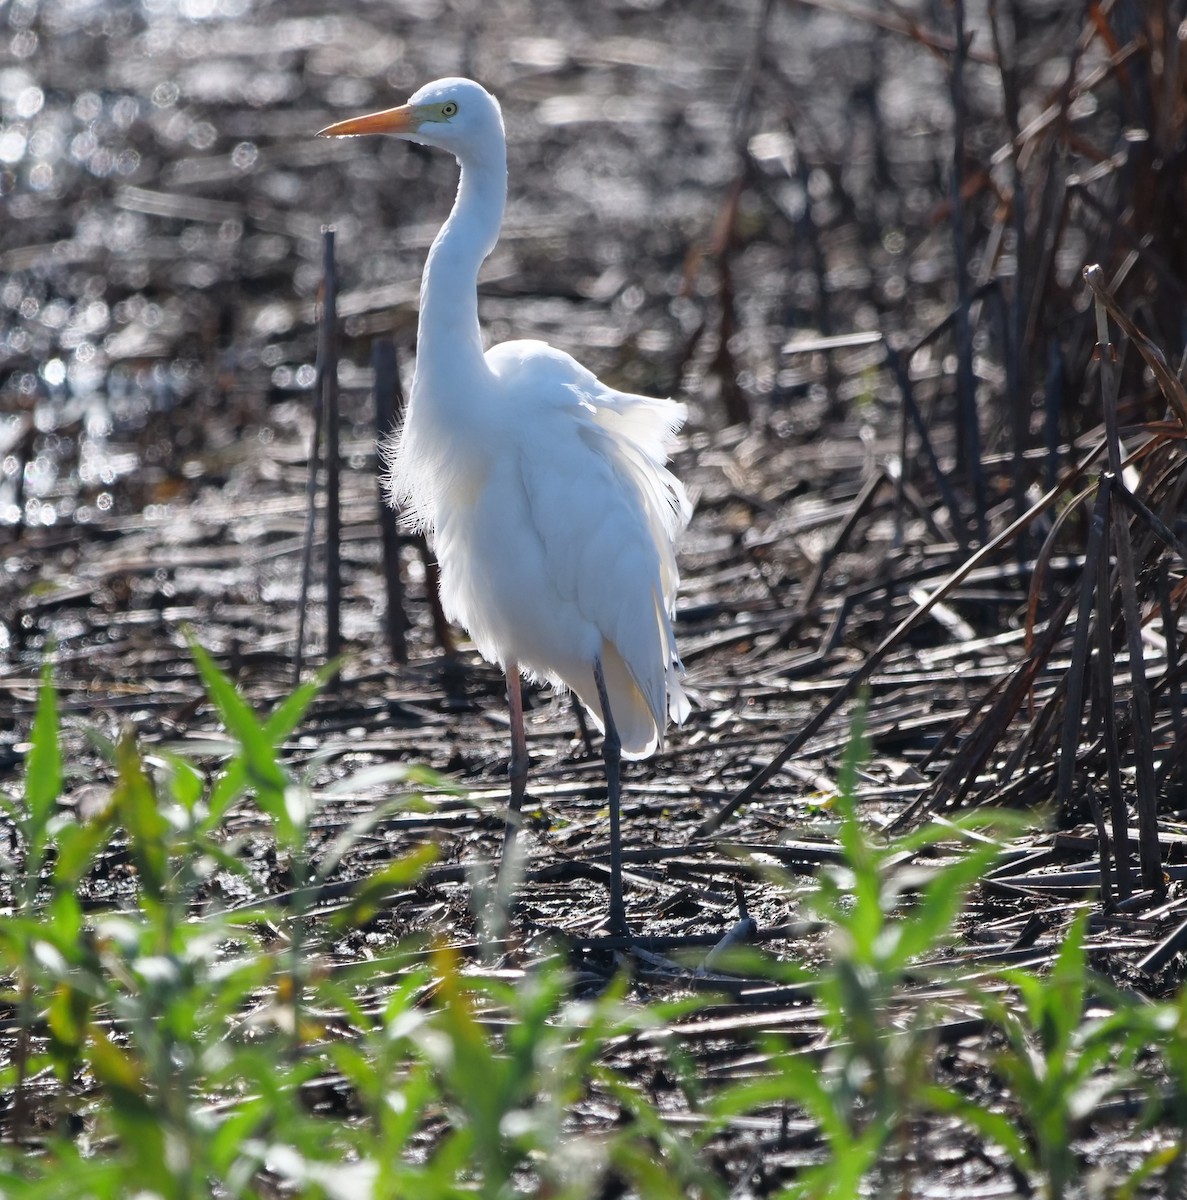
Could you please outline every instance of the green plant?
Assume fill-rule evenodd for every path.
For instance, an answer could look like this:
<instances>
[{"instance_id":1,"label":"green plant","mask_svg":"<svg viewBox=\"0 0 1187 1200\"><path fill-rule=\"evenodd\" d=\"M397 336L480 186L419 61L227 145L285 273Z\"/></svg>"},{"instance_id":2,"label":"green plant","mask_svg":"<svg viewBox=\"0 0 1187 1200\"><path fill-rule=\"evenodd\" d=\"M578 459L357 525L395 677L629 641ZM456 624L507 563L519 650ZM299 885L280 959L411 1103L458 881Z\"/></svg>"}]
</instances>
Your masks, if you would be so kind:
<instances>
[{"instance_id":1,"label":"green plant","mask_svg":"<svg viewBox=\"0 0 1187 1200\"><path fill-rule=\"evenodd\" d=\"M1156 1147L1116 1189L1117 1200L1130 1200L1146 1193L1141 1188L1155 1178L1161 1178L1161 1187L1156 1194L1177 1197L1183 1195L1187 1186L1187 1018L1187 986L1181 986L1176 995L1168 1001L1150 1004L1138 1002L1125 1003L1121 1010L1124 1021L1123 1033L1115 1040L1126 1041L1125 1070L1128 1077L1131 1061L1134 1077L1147 1084L1148 1100L1141 1127L1161 1132ZM1118 1086L1131 1082L1127 1077L1116 1080Z\"/></svg>"},{"instance_id":2,"label":"green plant","mask_svg":"<svg viewBox=\"0 0 1187 1200\"><path fill-rule=\"evenodd\" d=\"M26 1122L26 1087L30 1066L30 1042L34 1011L34 983L37 971L36 911L38 894L54 843L54 817L62 780L56 697L48 661L42 667L37 706L25 766L22 791L19 798L0 793L0 805L12 825L16 855L0 859L0 867L14 895L13 918L0 927L0 944L15 976L18 1031L10 1074L13 1091L14 1140L21 1138ZM73 914L66 912L62 918L69 920Z\"/></svg>"},{"instance_id":3,"label":"green plant","mask_svg":"<svg viewBox=\"0 0 1187 1200\"><path fill-rule=\"evenodd\" d=\"M21 795L0 798L17 836L18 854L0 864L15 897L13 914L0 920L0 953L16 981L19 1034L10 1077L17 1102L16 1138L31 1120L22 1096L27 1075L51 1065L59 1081L55 1120L75 1114L92 1126L89 1139L115 1138L111 1153L91 1159L67 1138L52 1138L43 1158L14 1158L8 1173L35 1194L48 1177L64 1174L80 1194L126 1195L138 1185L173 1198L207 1194L210 1179L241 1180L237 1194L247 1187L265 1152L252 1133L303 1125L299 1088L324 1068L318 1061L283 1063L272 1044L284 1024L295 1030L309 947L301 932L305 905L368 822L345 830L315 871L307 871L307 794L280 764L278 746L301 721L322 680L299 689L264 721L256 716L204 652L194 646L195 659L234 738L228 761L212 786L194 762L166 750L145 754L128 728L113 742L91 735L113 768L110 800L83 819L57 808L63 775L56 698L48 666L43 671ZM283 958L265 947L255 930L261 919L283 925L288 918L263 907L230 915L203 901L203 891L216 871L246 872L223 828L230 807L249 792L270 818L299 881L295 936ZM137 881L134 907L85 915L77 891L110 838L122 838ZM364 919L384 890L419 873L432 854L421 849L360 883L345 918ZM294 1020L260 1023L257 1016L282 994L291 997ZM219 1096L236 1097L229 1115L219 1113ZM96 1088L77 1095L83 1068ZM378 819L406 796L380 807Z\"/></svg>"},{"instance_id":4,"label":"green plant","mask_svg":"<svg viewBox=\"0 0 1187 1200\"><path fill-rule=\"evenodd\" d=\"M3 1078L23 1107L16 1130L42 1130L37 1150L0 1146L0 1194L25 1200L114 1200L140 1191L173 1200L209 1195L444 1200L469 1194L499 1200L530 1190L567 1200L582 1200L620 1187L646 1197L724 1197L729 1189L713 1164L714 1142L744 1113L797 1109L815 1124L820 1158L785 1184L783 1196L842 1200L868 1190L890 1194L908 1187L906 1143L919 1122L956 1116L1055 1200L1066 1195L1078 1168L1071 1139L1102 1098L1136 1081L1139 1054L1164 1061L1174 1087L1151 1118L1187 1124L1187 1002L1140 1006L1111 991L1088 970L1082 919L1074 924L1050 973L1002 972L1002 995L966 994L1001 1042L991 1064L1004 1096L990 1111L936 1077L933 1063L938 1009L917 999L935 980L960 987L936 954L953 935L968 892L994 859L999 845L973 826L1009 827L1005 818L945 822L887 842L862 824L855 799L864 743L859 713L833 804L843 859L803 895L828 939L821 965L811 970L741 953L734 965L801 987L818 1011L826 1041L806 1053L771 1035L749 1079L714 1089L700 1073L697 1055L671 1034L672 1021L706 1002L629 1003L622 980L593 1002L573 999L571 974L559 956L548 956L514 978L463 961L457 950L409 938L378 958L343 964L329 953L373 918L387 894L420 878L434 852L422 846L351 885L348 897L315 922L310 914L355 844L391 811L418 800L412 790L375 805L322 846L310 841L314 797L390 781L442 789L436 776L410 768L371 768L315 790L319 759L298 777L282 751L316 694L317 680L261 716L197 646L196 663L230 737L202 746L218 758L213 776L188 754L142 746L128 729L113 742L93 737L111 765L111 796L82 819L57 805L65 770L53 683L44 672L20 792L1 799L17 849L0 867L14 897L11 914L0 918L0 956L19 1018L16 1053ZM292 883L285 900L220 911L211 884L217 871L251 882L226 818L254 802ZM636 1083L611 1065L617 1048L645 1029L697 1121L673 1125ZM108 844L134 868L135 890L104 911L79 899ZM1175 1152L1153 1154L1128 1184L1128 1196L1155 1173L1182 1170ZM579 1115L589 1103L620 1114L613 1128L587 1127ZM32 1094L30 1079L53 1079Z\"/></svg>"},{"instance_id":5,"label":"green plant","mask_svg":"<svg viewBox=\"0 0 1187 1200\"><path fill-rule=\"evenodd\" d=\"M370 1043L383 1048L364 1057L369 1064L383 1065L388 1088L393 1074L405 1078L394 1106L391 1092L375 1096L371 1115L386 1147L410 1133L411 1096L431 1103L446 1120L423 1167L397 1155L385 1155L377 1164L376 1197L453 1195L461 1180L469 1178L478 1194L492 1199L515 1196L526 1178L535 1177L546 1194L572 1200L598 1194L608 1161L601 1137L584 1137L570 1128L572 1110L607 1073L596 1065L607 1042L650 1018L623 1004L621 986L588 1003L571 999L571 976L560 958L548 957L512 985L490 975L467 973L453 950L439 947L418 982L431 988L433 1006L419 1009L406 1004L406 992L392 997Z\"/></svg>"},{"instance_id":6,"label":"green plant","mask_svg":"<svg viewBox=\"0 0 1187 1200\"><path fill-rule=\"evenodd\" d=\"M18 983L26 1061L11 1068L14 1086L46 1064L56 1070L55 1112L85 1127L87 1136L50 1135L37 1155L0 1150L0 1192L5 1196L119 1198L139 1191L175 1200L208 1195L214 1183L225 1196L257 1196L261 1176L282 1178L289 1193L304 1196L511 1196L526 1177L571 1200L594 1194L609 1169L630 1180L652 1169L654 1155L638 1149L663 1124L645 1100L630 1098L631 1125L612 1137L584 1136L570 1127L572 1109L592 1089L626 1098L631 1092L600 1060L607 1042L658 1018L658 1011L625 1005L620 986L590 1004L572 1000L570 974L559 958L548 958L512 986L490 974L475 977L446 946L427 956L414 940L377 959L331 971L315 969L332 941L370 921L385 895L418 879L434 855L430 846L415 850L357 882L331 918L312 924L310 908L359 837L413 796L403 792L359 817L325 847L309 842L314 789L283 763L281 746L304 717L321 679L297 690L266 717L256 714L205 651L194 645L194 661L231 738L202 746L224 760L212 779L185 755L159 748L147 753L128 729L114 742L91 735L113 771L110 799L82 822L56 809L63 774L55 693L47 669L43 676L21 796L2 801L20 839L21 853L3 866L19 904L0 924L0 951ZM216 871L246 872L225 824L232 807L248 797L265 815L293 884L284 911L267 902L226 913L209 901L209 886ZM85 914L77 893L110 838L135 869L135 903ZM328 787L323 795L391 780L446 787L428 771L370 768ZM305 1098L333 1078L359 1119L345 1124L319 1117ZM378 1016L367 1002L381 986L386 994ZM358 1033L345 1041L332 1032L344 1022Z\"/></svg>"},{"instance_id":7,"label":"green plant","mask_svg":"<svg viewBox=\"0 0 1187 1200\"><path fill-rule=\"evenodd\" d=\"M1094 977L1088 967L1084 941L1088 913L1082 911L1070 926L1050 971L1042 975L1025 971L1005 971L1002 976L1013 992L985 998L985 1013L1004 1038L1004 1046L994 1055L993 1066L1005 1083L1029 1152L1024 1150L1017 1135L1002 1136L1002 1126L981 1128L1004 1145L1021 1168L1039 1174L1043 1195L1050 1200L1061 1200L1082 1171L1072 1145L1074 1134L1104 1099L1133 1081L1132 1065L1144 1042L1140 1022L1134 1022L1134 1002ZM1090 1011L1093 996L1108 999L1099 1015ZM965 1119L977 1120L975 1114L964 1108Z\"/></svg>"},{"instance_id":8,"label":"green plant","mask_svg":"<svg viewBox=\"0 0 1187 1200\"><path fill-rule=\"evenodd\" d=\"M935 1009L915 998L919 980L929 974L927 958L950 940L967 893L1001 853L999 841L974 833L983 826L1003 830L1015 822L1001 813L934 824L888 842L877 838L860 819L856 800L859 769L866 756L863 708L857 709L834 803L843 858L840 867L825 870L803 901L828 930L825 963L815 971L743 957L740 961L781 980L806 984L819 1008L829 1044L822 1054L804 1054L772 1037L763 1040L768 1073L711 1098L705 1109L710 1119L702 1137L713 1136L741 1112L772 1105L793 1105L815 1122L824 1149L821 1164L801 1173L785 1195L820 1200L854 1197L866 1180L890 1177L897 1142L905 1137L911 1122L927 1112L934 1097L931 1066ZM906 866L944 848L936 864L909 871Z\"/></svg>"}]
</instances>

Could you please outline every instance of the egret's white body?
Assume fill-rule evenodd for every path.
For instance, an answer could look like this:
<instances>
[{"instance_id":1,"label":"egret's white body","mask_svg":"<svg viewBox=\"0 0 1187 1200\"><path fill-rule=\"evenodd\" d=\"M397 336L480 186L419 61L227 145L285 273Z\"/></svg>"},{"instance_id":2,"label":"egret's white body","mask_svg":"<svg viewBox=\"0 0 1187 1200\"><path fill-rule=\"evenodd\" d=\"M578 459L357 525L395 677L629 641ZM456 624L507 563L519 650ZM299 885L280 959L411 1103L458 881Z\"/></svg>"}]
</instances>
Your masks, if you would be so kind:
<instances>
[{"instance_id":1,"label":"egret's white body","mask_svg":"<svg viewBox=\"0 0 1187 1200\"><path fill-rule=\"evenodd\" d=\"M416 369L405 423L388 448L390 498L433 536L446 614L466 627L482 656L505 667L513 712L513 806L521 796L527 750L521 752L520 796L515 796L518 672L572 689L607 733L617 897L612 894L612 920L624 924L618 875L617 764L610 764L612 733L626 757L643 757L661 745L668 716L681 721L687 712L671 618L678 580L673 541L691 514L685 490L665 466L671 436L685 419L681 404L613 391L567 354L539 341L508 341L483 352L477 309L477 272L497 241L505 203L507 179L505 137L498 102L479 85L463 78L429 83L400 108L338 123L321 132L334 136L385 132L452 152L462 166L457 199L428 256L421 288Z\"/></svg>"},{"instance_id":2,"label":"egret's white body","mask_svg":"<svg viewBox=\"0 0 1187 1200\"><path fill-rule=\"evenodd\" d=\"M483 657L572 689L600 722L593 664L600 658L614 718L626 757L648 755L660 745L668 712L682 720L686 705L675 665L676 649L669 613L678 578L671 542L685 511L659 456L679 414L670 406L610 391L568 356L538 341L498 344L485 357L484 399L461 439L429 416L419 371L408 416L393 457L392 491L412 498L420 519L434 531L445 613L465 626ZM430 479L422 468L431 456L437 460Z\"/></svg>"}]
</instances>

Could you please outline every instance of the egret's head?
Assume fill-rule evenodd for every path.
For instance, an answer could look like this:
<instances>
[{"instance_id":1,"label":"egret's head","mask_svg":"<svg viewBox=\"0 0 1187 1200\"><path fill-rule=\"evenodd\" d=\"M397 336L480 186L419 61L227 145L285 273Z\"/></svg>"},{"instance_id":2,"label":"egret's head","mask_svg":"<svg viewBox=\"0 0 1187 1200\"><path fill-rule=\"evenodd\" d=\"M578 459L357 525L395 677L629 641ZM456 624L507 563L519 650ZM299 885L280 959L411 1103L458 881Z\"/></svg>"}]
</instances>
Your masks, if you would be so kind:
<instances>
[{"instance_id":1,"label":"egret's head","mask_svg":"<svg viewBox=\"0 0 1187 1200\"><path fill-rule=\"evenodd\" d=\"M403 106L338 122L320 130L318 136L335 137L382 133L391 134L406 140L447 150L460 159L480 158L496 146L502 147L504 135L500 108L495 98L476 82L463 78L446 78L424 85Z\"/></svg>"}]
</instances>

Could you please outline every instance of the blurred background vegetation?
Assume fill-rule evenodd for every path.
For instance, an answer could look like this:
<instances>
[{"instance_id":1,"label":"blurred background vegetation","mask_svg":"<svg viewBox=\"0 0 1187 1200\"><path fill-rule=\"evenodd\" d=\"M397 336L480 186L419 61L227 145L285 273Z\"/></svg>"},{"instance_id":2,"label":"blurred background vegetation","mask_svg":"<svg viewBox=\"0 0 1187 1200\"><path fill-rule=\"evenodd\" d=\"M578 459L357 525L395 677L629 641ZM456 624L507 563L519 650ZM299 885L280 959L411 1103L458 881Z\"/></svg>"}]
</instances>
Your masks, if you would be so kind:
<instances>
[{"instance_id":1,"label":"blurred background vegetation","mask_svg":"<svg viewBox=\"0 0 1187 1200\"><path fill-rule=\"evenodd\" d=\"M3 1173L4 1195L456 1195L659 1196L923 1194L1172 1195L1185 1184L1184 833L1183 570L1187 6L1180 0L606 0L394 0L343 7L302 0L7 0L0 14L0 762L6 795ZM636 868L656 895L647 933L711 943L735 915L734 879L743 879L768 952L710 971L703 957L623 962L586 946L602 802L562 703L532 711L547 862L528 882L530 929L566 930L566 953L495 937L471 899L469 864L496 843L504 768L498 673L441 674L422 560L405 552L413 665L397 671L384 644L371 391L371 341L390 334L408 378L420 268L453 186L452 163L393 141L321 142L312 135L331 120L400 102L428 78L472 74L501 98L511 146L508 224L480 284L488 336L544 336L617 385L686 398L692 415L677 458L699 506L685 545L679 635L703 702L667 757L632 775ZM325 225L337 228L344 461L347 668L335 693L291 686ZM1028 809L1031 824L928 824L972 799ZM703 822L747 798L725 828L760 866L725 858ZM469 801L411 765L425 761L463 782ZM850 703L869 683L868 741Z\"/></svg>"}]
</instances>

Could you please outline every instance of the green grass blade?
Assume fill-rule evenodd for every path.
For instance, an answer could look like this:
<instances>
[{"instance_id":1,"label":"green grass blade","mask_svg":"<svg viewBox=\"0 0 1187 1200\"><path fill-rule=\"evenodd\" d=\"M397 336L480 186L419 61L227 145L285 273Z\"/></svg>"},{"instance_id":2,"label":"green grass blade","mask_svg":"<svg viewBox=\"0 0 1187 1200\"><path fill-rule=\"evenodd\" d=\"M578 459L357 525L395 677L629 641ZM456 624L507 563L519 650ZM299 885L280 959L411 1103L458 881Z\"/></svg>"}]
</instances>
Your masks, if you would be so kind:
<instances>
[{"instance_id":1,"label":"green grass blade","mask_svg":"<svg viewBox=\"0 0 1187 1200\"><path fill-rule=\"evenodd\" d=\"M488 1176L509 1172L500 1125L505 1112L506 1088L506 1064L495 1053L476 1015L471 998L463 986L456 952L443 946L434 956L433 961L439 975L439 1029L445 1036L447 1043L426 1043L426 1048L437 1051L431 1055L448 1084L454 1099L466 1112L480 1160ZM476 1080L483 1080L483 1087L474 1087Z\"/></svg>"},{"instance_id":2,"label":"green grass blade","mask_svg":"<svg viewBox=\"0 0 1187 1200\"><path fill-rule=\"evenodd\" d=\"M297 839L297 831L285 797L289 781L276 756L274 743L250 707L229 679L217 666L209 654L196 642L191 640L191 651L210 698L217 708L227 729L239 744L247 783L255 789L258 806L275 821L278 833L287 846L292 847Z\"/></svg>"},{"instance_id":3,"label":"green grass blade","mask_svg":"<svg viewBox=\"0 0 1187 1200\"><path fill-rule=\"evenodd\" d=\"M170 826L160 810L154 788L145 770L139 747L131 729L126 727L116 745L118 778L113 798L116 815L128 834L131 852L140 874L143 890L150 900L159 901L163 896L168 874L168 858L167 839Z\"/></svg>"},{"instance_id":4,"label":"green grass blade","mask_svg":"<svg viewBox=\"0 0 1187 1200\"><path fill-rule=\"evenodd\" d=\"M359 881L346 907L333 915L332 923L335 928L345 930L356 929L368 923L393 894L420 879L426 869L438 856L437 848L429 843L421 846Z\"/></svg>"},{"instance_id":5,"label":"green grass blade","mask_svg":"<svg viewBox=\"0 0 1187 1200\"><path fill-rule=\"evenodd\" d=\"M109 840L113 826L114 808L109 804L104 811L81 823L62 826L57 833L57 854L53 870L53 878L58 891L74 892Z\"/></svg>"},{"instance_id":6,"label":"green grass blade","mask_svg":"<svg viewBox=\"0 0 1187 1200\"><path fill-rule=\"evenodd\" d=\"M46 835L62 786L62 767L57 699L50 664L47 659L42 665L37 707L31 734L31 747L25 763L25 800L28 822L27 830L29 862L27 868L33 874L39 873L46 845Z\"/></svg>"},{"instance_id":7,"label":"green grass blade","mask_svg":"<svg viewBox=\"0 0 1187 1200\"><path fill-rule=\"evenodd\" d=\"M942 868L924 888L919 898L898 923L898 940L893 957L894 965L901 967L954 936L956 919L972 886L982 879L1000 855L998 846L982 846L964 851L956 861Z\"/></svg>"},{"instance_id":8,"label":"green grass blade","mask_svg":"<svg viewBox=\"0 0 1187 1200\"><path fill-rule=\"evenodd\" d=\"M273 746L290 736L304 718L314 700L327 683L341 667L338 659L321 669L312 679L302 684L279 705L267 719L264 725L264 731Z\"/></svg>"},{"instance_id":9,"label":"green grass blade","mask_svg":"<svg viewBox=\"0 0 1187 1200\"><path fill-rule=\"evenodd\" d=\"M1027 1172L1033 1171L1035 1165L1027 1141L1021 1132L1004 1113L993 1111L948 1089L935 1085L928 1085L921 1090L921 1099L935 1112L953 1116L1005 1151L1018 1168Z\"/></svg>"},{"instance_id":10,"label":"green grass blade","mask_svg":"<svg viewBox=\"0 0 1187 1200\"><path fill-rule=\"evenodd\" d=\"M206 833L216 829L221 823L229 808L246 793L249 787L249 781L246 767L242 757L238 756L229 761L213 785L210 796L208 814L201 826Z\"/></svg>"}]
</instances>

